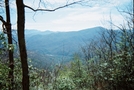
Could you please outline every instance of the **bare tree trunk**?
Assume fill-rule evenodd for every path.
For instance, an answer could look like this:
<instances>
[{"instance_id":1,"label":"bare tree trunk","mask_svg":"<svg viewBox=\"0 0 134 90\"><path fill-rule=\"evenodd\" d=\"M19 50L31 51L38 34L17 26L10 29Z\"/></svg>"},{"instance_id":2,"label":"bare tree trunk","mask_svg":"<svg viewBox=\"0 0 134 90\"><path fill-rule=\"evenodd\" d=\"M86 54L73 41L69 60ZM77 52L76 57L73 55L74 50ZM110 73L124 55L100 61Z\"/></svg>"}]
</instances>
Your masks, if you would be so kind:
<instances>
[{"instance_id":1,"label":"bare tree trunk","mask_svg":"<svg viewBox=\"0 0 134 90\"><path fill-rule=\"evenodd\" d=\"M8 39L8 43L9 45L12 44L12 34L11 29L10 16L10 11L9 4L9 0L5 0L5 4L6 14L6 27ZM9 69L10 67L9 76L9 82L10 80L9 90L14 90L14 76L13 72L14 68L14 64L13 55L13 51L9 49L9 53L8 51L9 55Z\"/></svg>"},{"instance_id":2,"label":"bare tree trunk","mask_svg":"<svg viewBox=\"0 0 134 90\"><path fill-rule=\"evenodd\" d=\"M17 10L17 18L18 16L17 21L18 19L17 24L18 39L19 44L20 56L21 61L22 69L23 76L22 81L23 90L29 90L29 73L28 69L27 54L26 50L25 37L24 33L25 23L25 12L24 7L23 0L16 0Z\"/></svg>"}]
</instances>

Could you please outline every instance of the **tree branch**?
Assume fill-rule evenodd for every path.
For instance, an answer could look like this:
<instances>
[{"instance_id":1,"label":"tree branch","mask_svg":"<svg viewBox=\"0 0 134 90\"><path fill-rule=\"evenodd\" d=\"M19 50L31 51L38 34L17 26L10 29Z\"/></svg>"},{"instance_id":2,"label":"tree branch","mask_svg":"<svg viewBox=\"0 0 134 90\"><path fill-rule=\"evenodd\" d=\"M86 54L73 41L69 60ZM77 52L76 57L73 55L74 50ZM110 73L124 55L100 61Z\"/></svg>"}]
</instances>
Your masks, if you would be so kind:
<instances>
[{"instance_id":1,"label":"tree branch","mask_svg":"<svg viewBox=\"0 0 134 90\"><path fill-rule=\"evenodd\" d=\"M0 20L2 23L6 23L6 22L0 14Z\"/></svg>"},{"instance_id":2,"label":"tree branch","mask_svg":"<svg viewBox=\"0 0 134 90\"><path fill-rule=\"evenodd\" d=\"M38 8L40 9L35 9L27 5L25 5L23 6L27 8L30 9L35 12L38 11L47 11L52 12L57 10L63 8L76 4L80 3L81 2L83 1L81 0L74 2L61 6L58 7L53 9L44 9Z\"/></svg>"}]
</instances>

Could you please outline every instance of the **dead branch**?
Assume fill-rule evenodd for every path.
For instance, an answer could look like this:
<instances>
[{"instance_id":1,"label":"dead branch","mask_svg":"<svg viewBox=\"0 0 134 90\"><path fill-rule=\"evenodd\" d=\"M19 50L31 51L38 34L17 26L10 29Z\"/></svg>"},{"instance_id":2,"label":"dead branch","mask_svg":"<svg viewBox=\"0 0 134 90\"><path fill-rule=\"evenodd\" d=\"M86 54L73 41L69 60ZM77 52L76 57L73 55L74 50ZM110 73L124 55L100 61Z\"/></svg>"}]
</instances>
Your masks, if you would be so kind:
<instances>
[{"instance_id":1,"label":"dead branch","mask_svg":"<svg viewBox=\"0 0 134 90\"><path fill-rule=\"evenodd\" d=\"M78 4L83 1L81 0L74 2L67 4L66 4L62 6L56 7L58 8L50 9L43 9L41 8L35 9L27 5L25 5L23 6L35 12L40 11L47 11L52 12L57 10L60 9L70 6L76 4Z\"/></svg>"}]
</instances>

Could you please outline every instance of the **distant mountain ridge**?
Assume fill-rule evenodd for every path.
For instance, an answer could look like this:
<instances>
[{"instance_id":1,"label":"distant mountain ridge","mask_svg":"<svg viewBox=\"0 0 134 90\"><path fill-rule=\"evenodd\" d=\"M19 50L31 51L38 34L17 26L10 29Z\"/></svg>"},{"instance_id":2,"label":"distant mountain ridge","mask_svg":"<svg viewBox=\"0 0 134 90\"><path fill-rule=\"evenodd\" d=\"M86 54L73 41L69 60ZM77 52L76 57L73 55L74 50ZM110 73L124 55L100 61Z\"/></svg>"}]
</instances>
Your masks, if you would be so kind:
<instances>
[{"instance_id":1,"label":"distant mountain ridge","mask_svg":"<svg viewBox=\"0 0 134 90\"><path fill-rule=\"evenodd\" d=\"M60 62L65 63L69 61L70 61L73 56L74 53L81 52L81 47L84 46L92 40L90 39L99 39L95 37L99 35L99 32L106 30L105 28L101 27L93 27L95 28L90 28L77 31L65 32L54 32L49 30L45 31L33 30L32 29L28 30L26 28L25 32L25 36L27 49L28 59L29 57L32 61L32 63L35 67L36 66L43 68L47 66L48 67L50 67L50 65L60 63ZM16 30L12 30L14 40L18 41L17 40L17 34ZM18 52L18 46L16 49L16 52Z\"/></svg>"},{"instance_id":2,"label":"distant mountain ridge","mask_svg":"<svg viewBox=\"0 0 134 90\"><path fill-rule=\"evenodd\" d=\"M44 35L48 34L53 33L53 32L49 30L45 31L34 30L30 29L32 30L29 29L26 29L25 32L26 39L28 36L28 38L34 35L39 35L37 34Z\"/></svg>"},{"instance_id":3,"label":"distant mountain ridge","mask_svg":"<svg viewBox=\"0 0 134 90\"><path fill-rule=\"evenodd\" d=\"M64 32L60 32L44 31L45 32L34 30L26 30L25 32L27 44L27 49L31 51L35 51L39 53L49 54L54 55L65 55L63 56L72 55L74 53L79 51L80 47L84 45L86 41L88 43L90 38L94 38L101 30L105 30L105 28L101 27L94 27L96 28L91 28L78 31Z\"/></svg>"}]
</instances>

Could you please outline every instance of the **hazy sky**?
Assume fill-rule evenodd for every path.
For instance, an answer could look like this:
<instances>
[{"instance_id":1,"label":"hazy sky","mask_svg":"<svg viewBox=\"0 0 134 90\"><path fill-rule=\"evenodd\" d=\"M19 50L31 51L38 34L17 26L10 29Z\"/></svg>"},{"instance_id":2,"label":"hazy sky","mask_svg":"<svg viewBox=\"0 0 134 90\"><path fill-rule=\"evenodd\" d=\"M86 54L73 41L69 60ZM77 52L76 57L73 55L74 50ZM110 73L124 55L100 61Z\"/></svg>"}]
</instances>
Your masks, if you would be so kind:
<instances>
[{"instance_id":1,"label":"hazy sky","mask_svg":"<svg viewBox=\"0 0 134 90\"><path fill-rule=\"evenodd\" d=\"M58 31L75 31L88 28L99 26L108 27L108 25L107 23L110 19L110 14L115 24L118 24L122 22L122 18L120 14L117 10L117 8L123 8L131 1L132 3L132 0L109 0L113 2L107 3L101 2L97 3L94 1L104 1L102 0L91 0L93 1L88 4L91 6L83 6L77 5L61 9L54 12L36 12L36 13L30 10L26 9L26 29L35 29L45 31L45 30ZM51 9L59 5L65 4L67 0L47 0L47 2L45 2L45 6ZM35 8L38 7L38 1L40 0L24 0L24 3ZM12 28L16 29L16 11L13 9L11 12L12 26L13 24ZM13 1L10 7L15 8L15 5ZM41 6L42 8L44 4L41 4ZM68 0L70 1L72 0Z\"/></svg>"}]
</instances>

